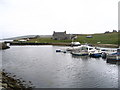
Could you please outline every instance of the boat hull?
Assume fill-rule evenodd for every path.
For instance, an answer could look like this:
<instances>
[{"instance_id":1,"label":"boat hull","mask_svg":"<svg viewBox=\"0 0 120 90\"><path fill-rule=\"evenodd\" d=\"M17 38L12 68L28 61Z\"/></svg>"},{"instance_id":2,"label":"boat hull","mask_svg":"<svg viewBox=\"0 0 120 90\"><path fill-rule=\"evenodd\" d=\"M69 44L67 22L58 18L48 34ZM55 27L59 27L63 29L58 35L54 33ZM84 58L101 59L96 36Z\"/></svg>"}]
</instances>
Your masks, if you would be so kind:
<instances>
[{"instance_id":1,"label":"boat hull","mask_svg":"<svg viewBox=\"0 0 120 90\"><path fill-rule=\"evenodd\" d=\"M87 53L75 53L71 52L72 55L77 56L87 56L89 54Z\"/></svg>"},{"instance_id":2,"label":"boat hull","mask_svg":"<svg viewBox=\"0 0 120 90\"><path fill-rule=\"evenodd\" d=\"M109 57L108 55L107 60L109 60L120 61L120 56L111 56Z\"/></svg>"},{"instance_id":3,"label":"boat hull","mask_svg":"<svg viewBox=\"0 0 120 90\"><path fill-rule=\"evenodd\" d=\"M101 57L101 54L97 53L95 53L93 54L88 55L91 57L97 58Z\"/></svg>"}]
</instances>

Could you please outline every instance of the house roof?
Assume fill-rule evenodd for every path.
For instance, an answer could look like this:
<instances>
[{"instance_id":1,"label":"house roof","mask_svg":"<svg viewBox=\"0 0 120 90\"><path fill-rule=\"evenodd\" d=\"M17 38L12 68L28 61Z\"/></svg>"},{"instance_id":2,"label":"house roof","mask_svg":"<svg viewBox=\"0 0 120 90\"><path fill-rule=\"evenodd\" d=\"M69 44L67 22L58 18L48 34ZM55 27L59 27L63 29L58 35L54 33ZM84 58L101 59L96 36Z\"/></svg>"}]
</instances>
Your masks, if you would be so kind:
<instances>
[{"instance_id":1,"label":"house roof","mask_svg":"<svg viewBox=\"0 0 120 90\"><path fill-rule=\"evenodd\" d=\"M67 33L63 32L54 32L53 35L65 35Z\"/></svg>"}]
</instances>

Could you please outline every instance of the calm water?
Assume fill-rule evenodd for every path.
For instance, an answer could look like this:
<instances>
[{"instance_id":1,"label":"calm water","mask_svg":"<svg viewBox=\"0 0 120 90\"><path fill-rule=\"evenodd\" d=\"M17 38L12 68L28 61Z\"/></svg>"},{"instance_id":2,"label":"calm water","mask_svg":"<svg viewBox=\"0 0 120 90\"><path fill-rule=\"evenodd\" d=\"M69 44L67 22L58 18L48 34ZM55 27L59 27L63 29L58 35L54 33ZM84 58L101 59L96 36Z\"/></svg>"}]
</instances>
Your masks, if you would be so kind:
<instances>
[{"instance_id":1,"label":"calm water","mask_svg":"<svg viewBox=\"0 0 120 90\"><path fill-rule=\"evenodd\" d=\"M117 88L118 86L118 65L116 64L106 63L106 60L105 60L101 58L98 59L86 57L77 57L73 56L69 53L56 53L55 50L59 48L63 48L64 47L54 46L11 46L11 48L9 49L0 51L0 55L2 52L2 68L5 69L6 72L10 73L11 76L16 75L15 78L18 78L22 80L25 80L28 85L30 80L34 86L37 88Z\"/></svg>"}]
</instances>

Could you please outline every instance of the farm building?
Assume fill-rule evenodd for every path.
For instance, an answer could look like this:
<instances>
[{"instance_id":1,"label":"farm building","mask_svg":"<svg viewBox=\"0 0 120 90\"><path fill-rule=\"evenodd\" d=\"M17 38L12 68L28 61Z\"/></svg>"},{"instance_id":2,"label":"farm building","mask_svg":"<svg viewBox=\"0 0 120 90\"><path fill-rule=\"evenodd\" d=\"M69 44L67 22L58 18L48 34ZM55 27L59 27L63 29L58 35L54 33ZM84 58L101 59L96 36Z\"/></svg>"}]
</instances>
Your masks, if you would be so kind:
<instances>
[{"instance_id":1,"label":"farm building","mask_svg":"<svg viewBox=\"0 0 120 90\"><path fill-rule=\"evenodd\" d=\"M54 30L52 38L55 40L67 40L72 38L72 35L70 34L66 34L66 30L65 32L55 32Z\"/></svg>"}]
</instances>

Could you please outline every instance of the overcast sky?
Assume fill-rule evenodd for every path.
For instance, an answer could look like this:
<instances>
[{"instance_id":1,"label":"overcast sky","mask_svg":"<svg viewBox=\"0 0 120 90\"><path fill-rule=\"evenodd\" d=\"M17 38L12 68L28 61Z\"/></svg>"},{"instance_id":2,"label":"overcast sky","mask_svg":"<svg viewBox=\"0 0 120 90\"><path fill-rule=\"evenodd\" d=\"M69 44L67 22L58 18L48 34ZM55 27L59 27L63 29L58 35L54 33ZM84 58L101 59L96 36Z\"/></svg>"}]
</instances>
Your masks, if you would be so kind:
<instances>
[{"instance_id":1,"label":"overcast sky","mask_svg":"<svg viewBox=\"0 0 120 90\"><path fill-rule=\"evenodd\" d=\"M120 1L120 0L0 0L0 38L12 37L16 36L29 35L52 35L53 33L53 31L57 31L62 32L66 30L68 34L71 33L85 34L94 33L102 33L106 31L111 31L114 29L118 30L118 1Z\"/></svg>"}]
</instances>

